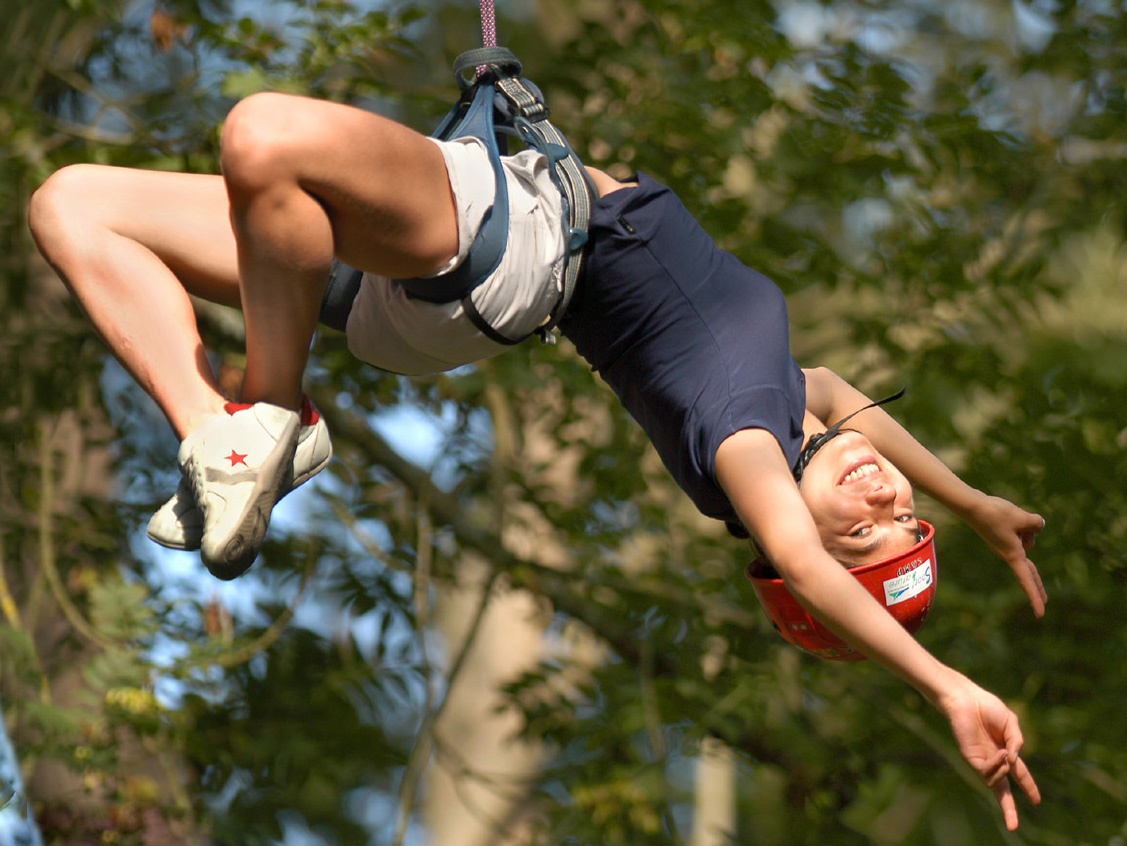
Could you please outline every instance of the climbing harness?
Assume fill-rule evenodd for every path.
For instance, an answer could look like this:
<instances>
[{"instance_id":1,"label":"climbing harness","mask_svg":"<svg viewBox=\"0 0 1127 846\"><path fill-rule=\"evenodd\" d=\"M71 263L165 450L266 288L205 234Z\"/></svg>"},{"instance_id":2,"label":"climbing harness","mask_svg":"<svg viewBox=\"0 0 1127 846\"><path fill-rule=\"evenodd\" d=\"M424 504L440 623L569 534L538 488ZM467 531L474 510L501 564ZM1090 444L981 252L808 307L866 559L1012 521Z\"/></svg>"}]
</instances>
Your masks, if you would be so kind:
<instances>
[{"instance_id":1,"label":"climbing harness","mask_svg":"<svg viewBox=\"0 0 1127 846\"><path fill-rule=\"evenodd\" d=\"M508 237L508 191L501 160L507 149L507 137L514 136L546 157L552 182L560 192L567 253L556 303L546 319L534 332L545 343L555 343L554 329L565 314L583 270L592 200L598 196L582 163L561 132L549 121L549 110L537 85L520 76L522 66L514 54L505 48L490 45L460 54L452 67L462 95L431 136L440 140L474 136L485 145L493 168L495 187L494 203L486 213L466 259L454 269L438 277L398 280L410 298L436 303L460 301L467 316L482 333L497 343L514 346L529 337L509 338L490 325L474 306L471 294L495 270L503 257ZM334 262L320 320L342 332L363 273L339 262ZM487 32L487 4L483 2L483 36L487 44L496 37Z\"/></svg>"},{"instance_id":2,"label":"climbing harness","mask_svg":"<svg viewBox=\"0 0 1127 846\"><path fill-rule=\"evenodd\" d=\"M507 188L501 161L509 134L546 157L552 182L560 191L567 249L564 271L556 304L543 324L534 331L548 344L555 340L551 331L563 317L581 274L594 188L583 165L562 134L549 119L549 111L539 89L530 81L520 77L521 65L514 54L502 47L484 47L461 54L454 64L454 74L464 94L432 136L441 140L472 136L485 143L494 171L496 189L494 204L486 214L466 260L455 269L437 278L399 280L411 298L440 303L460 299L468 317L488 338L503 344L517 344L525 338L510 339L493 329L477 310L469 294L494 271L502 258L508 236ZM472 68L477 72L472 82L466 79L465 72Z\"/></svg>"}]
</instances>

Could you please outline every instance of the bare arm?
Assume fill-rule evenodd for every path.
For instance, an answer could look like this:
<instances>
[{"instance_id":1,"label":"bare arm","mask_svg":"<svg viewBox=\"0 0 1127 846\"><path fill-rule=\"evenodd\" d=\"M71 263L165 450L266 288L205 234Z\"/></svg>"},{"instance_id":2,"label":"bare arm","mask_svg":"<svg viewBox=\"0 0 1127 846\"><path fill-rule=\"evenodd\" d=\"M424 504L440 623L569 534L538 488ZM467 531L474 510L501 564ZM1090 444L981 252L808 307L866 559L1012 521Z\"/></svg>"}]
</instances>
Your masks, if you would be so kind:
<instances>
[{"instance_id":1,"label":"bare arm","mask_svg":"<svg viewBox=\"0 0 1127 846\"><path fill-rule=\"evenodd\" d=\"M716 455L717 477L744 525L750 530L798 600L832 630L870 658L896 673L920 692L948 718L963 756L995 792L1010 830L1017 828L1018 817L1010 780L1011 775L1035 804L1040 801L1039 789L1019 755L1023 740L1017 718L999 699L932 656L899 625L850 574L823 549L816 528L792 478L787 462L773 436L762 429L741 430L723 442Z\"/></svg>"},{"instance_id":2,"label":"bare arm","mask_svg":"<svg viewBox=\"0 0 1127 846\"><path fill-rule=\"evenodd\" d=\"M915 487L937 500L970 525L996 554L1011 568L1028 598L1037 617L1043 616L1047 595L1037 568L1027 555L1045 522L1041 516L1024 510L1002 498L988 495L965 483L881 408L872 408L850 421L849 426L862 432L884 456L899 468ZM818 368L804 371L807 381L807 408L821 421L831 423L868 404L870 399L828 369Z\"/></svg>"}]
</instances>

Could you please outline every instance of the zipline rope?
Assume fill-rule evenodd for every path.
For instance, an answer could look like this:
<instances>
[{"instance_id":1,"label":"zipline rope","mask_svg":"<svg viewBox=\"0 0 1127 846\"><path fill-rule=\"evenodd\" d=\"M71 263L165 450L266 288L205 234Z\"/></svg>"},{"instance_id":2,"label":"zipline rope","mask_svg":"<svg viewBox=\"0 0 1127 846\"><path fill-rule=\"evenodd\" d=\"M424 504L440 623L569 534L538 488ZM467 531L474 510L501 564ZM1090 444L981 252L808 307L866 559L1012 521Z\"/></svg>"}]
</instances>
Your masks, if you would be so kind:
<instances>
[{"instance_id":1,"label":"zipline rope","mask_svg":"<svg viewBox=\"0 0 1127 846\"><path fill-rule=\"evenodd\" d=\"M492 48L497 46L495 10L493 0L480 0L480 11L483 48ZM476 74L479 78L487 71L488 66L484 64L476 67Z\"/></svg>"},{"instance_id":2,"label":"zipline rope","mask_svg":"<svg viewBox=\"0 0 1127 846\"><path fill-rule=\"evenodd\" d=\"M493 0L480 0L481 18L483 47L497 47L495 12Z\"/></svg>"}]
</instances>

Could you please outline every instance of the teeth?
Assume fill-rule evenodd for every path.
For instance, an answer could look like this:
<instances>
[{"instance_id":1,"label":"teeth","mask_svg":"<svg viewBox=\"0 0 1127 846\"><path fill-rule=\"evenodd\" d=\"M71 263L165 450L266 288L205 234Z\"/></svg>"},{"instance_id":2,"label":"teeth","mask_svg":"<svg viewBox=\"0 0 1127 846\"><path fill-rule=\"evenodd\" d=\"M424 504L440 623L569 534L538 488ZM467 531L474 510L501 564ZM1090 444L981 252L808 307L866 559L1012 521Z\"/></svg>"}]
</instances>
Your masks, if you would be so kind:
<instances>
[{"instance_id":1,"label":"teeth","mask_svg":"<svg viewBox=\"0 0 1127 846\"><path fill-rule=\"evenodd\" d=\"M878 471L879 469L878 465L874 463L867 463L854 470L845 476L842 481L843 484L859 480Z\"/></svg>"}]
</instances>

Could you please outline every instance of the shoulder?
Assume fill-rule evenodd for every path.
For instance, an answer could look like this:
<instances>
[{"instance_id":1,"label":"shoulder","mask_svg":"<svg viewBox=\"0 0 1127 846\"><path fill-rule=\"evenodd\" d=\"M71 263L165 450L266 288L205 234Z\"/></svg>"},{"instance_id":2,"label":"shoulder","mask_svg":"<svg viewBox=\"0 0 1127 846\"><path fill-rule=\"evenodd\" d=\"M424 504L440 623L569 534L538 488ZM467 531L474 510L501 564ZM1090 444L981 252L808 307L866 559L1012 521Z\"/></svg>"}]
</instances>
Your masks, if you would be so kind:
<instances>
[{"instance_id":1,"label":"shoulder","mask_svg":"<svg viewBox=\"0 0 1127 846\"><path fill-rule=\"evenodd\" d=\"M731 435L721 444L716 456L716 467L718 480L744 527L757 541L760 548L777 566L788 565L795 560L802 560L821 551L820 540L779 443L771 433L762 429L745 429Z\"/></svg>"},{"instance_id":2,"label":"shoulder","mask_svg":"<svg viewBox=\"0 0 1127 846\"><path fill-rule=\"evenodd\" d=\"M766 429L757 427L742 429L731 434L722 441L716 451L715 464L717 479L725 490L734 487L742 488L750 484L749 478L766 479L776 478L788 480L792 479L783 449L775 435Z\"/></svg>"},{"instance_id":3,"label":"shoulder","mask_svg":"<svg viewBox=\"0 0 1127 846\"><path fill-rule=\"evenodd\" d=\"M815 416L824 425L829 425L828 421L833 403L833 394L844 381L836 373L824 366L802 369L805 382L807 411Z\"/></svg>"},{"instance_id":4,"label":"shoulder","mask_svg":"<svg viewBox=\"0 0 1127 846\"><path fill-rule=\"evenodd\" d=\"M616 191L633 186L636 183L630 183L617 180L605 172L593 167L587 166L586 169L594 184L597 192L600 197L605 196Z\"/></svg>"}]
</instances>

